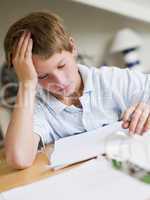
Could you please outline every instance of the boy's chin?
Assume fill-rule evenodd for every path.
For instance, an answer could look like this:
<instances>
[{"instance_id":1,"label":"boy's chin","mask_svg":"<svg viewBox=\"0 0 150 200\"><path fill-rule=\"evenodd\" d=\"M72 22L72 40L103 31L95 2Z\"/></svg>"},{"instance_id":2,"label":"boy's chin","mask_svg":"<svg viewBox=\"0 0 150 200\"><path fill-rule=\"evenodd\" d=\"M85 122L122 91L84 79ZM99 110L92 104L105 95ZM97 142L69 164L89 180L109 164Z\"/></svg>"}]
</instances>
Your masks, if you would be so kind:
<instances>
[{"instance_id":1,"label":"boy's chin","mask_svg":"<svg viewBox=\"0 0 150 200\"><path fill-rule=\"evenodd\" d=\"M74 92L75 91L71 90L63 93L57 94L60 95L62 97L73 97L74 96Z\"/></svg>"},{"instance_id":2,"label":"boy's chin","mask_svg":"<svg viewBox=\"0 0 150 200\"><path fill-rule=\"evenodd\" d=\"M69 92L71 93L67 92L69 93L58 94L62 97L72 97L73 95L73 93Z\"/></svg>"},{"instance_id":3,"label":"boy's chin","mask_svg":"<svg viewBox=\"0 0 150 200\"><path fill-rule=\"evenodd\" d=\"M50 93L56 97L61 98L69 98L70 97L71 98L73 94L72 92L62 93L54 93L52 92Z\"/></svg>"},{"instance_id":4,"label":"boy's chin","mask_svg":"<svg viewBox=\"0 0 150 200\"><path fill-rule=\"evenodd\" d=\"M72 98L70 97L75 97L75 95L74 88L71 88L70 86L69 90L61 92L54 92L50 91L52 95L53 95L60 98L70 98L68 97Z\"/></svg>"}]
</instances>

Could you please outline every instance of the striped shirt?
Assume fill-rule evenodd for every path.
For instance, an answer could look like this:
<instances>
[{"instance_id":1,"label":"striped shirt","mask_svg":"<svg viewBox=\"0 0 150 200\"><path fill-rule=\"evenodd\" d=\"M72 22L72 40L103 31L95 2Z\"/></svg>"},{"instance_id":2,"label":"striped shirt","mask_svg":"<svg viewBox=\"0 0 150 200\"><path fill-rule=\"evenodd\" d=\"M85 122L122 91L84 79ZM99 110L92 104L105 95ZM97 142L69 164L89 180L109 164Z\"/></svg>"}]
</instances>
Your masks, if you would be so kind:
<instances>
[{"instance_id":1,"label":"striped shirt","mask_svg":"<svg viewBox=\"0 0 150 200\"><path fill-rule=\"evenodd\" d=\"M98 128L115 122L121 119L122 115L127 108L137 102L149 98L149 92L150 84L149 75L140 72L135 70L124 69L120 69L115 67L103 67L99 69L93 67L89 68L83 65L78 65L80 73L82 77L84 85L83 95L79 99L82 106L81 108L74 106L75 105L68 106L64 104L57 99L51 94L39 87L38 87L35 104L33 120L33 132L39 135L41 139L45 144L49 143L53 143L60 138L61 138L90 131Z\"/></svg>"}]
</instances>

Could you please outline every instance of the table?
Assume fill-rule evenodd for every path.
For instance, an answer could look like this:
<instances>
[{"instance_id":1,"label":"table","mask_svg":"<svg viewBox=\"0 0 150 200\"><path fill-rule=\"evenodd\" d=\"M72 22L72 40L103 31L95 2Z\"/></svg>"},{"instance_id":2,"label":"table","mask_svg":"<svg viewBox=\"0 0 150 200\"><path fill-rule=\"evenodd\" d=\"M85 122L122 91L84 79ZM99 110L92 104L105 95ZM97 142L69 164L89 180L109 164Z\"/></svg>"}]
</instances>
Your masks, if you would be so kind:
<instances>
[{"instance_id":1,"label":"table","mask_svg":"<svg viewBox=\"0 0 150 200\"><path fill-rule=\"evenodd\" d=\"M5 157L4 149L1 149L0 152L0 192L1 192L20 186L26 185L33 182L40 180L47 177L55 175L62 172L63 171L67 170L68 168L57 171L50 170L48 164L48 159L45 153L43 152L42 151L37 153L37 156L32 166L28 168L21 170L17 170L7 165ZM53 150L52 146L48 145L47 144L46 149L47 153L52 151ZM80 164L77 164L73 166L68 167L71 168L72 168Z\"/></svg>"}]
</instances>

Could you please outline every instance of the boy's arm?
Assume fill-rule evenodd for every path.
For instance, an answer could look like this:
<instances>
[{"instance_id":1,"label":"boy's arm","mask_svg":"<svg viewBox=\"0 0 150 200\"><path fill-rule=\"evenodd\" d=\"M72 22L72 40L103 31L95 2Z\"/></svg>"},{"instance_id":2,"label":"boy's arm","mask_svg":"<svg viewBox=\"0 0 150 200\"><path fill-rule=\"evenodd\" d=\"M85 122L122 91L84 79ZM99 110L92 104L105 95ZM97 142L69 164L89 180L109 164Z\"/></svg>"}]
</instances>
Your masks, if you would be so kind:
<instances>
[{"instance_id":1,"label":"boy's arm","mask_svg":"<svg viewBox=\"0 0 150 200\"><path fill-rule=\"evenodd\" d=\"M120 69L115 67L110 68L106 67L107 68L103 67L102 71L103 75L103 80L107 86L108 90L108 92L111 87L111 91L115 100L116 105L120 112L120 119L124 120L123 121L123 125L122 123L123 128L129 128L130 133L134 133L141 134L149 129L150 129L150 78L150 74L143 74L142 72L135 70L124 69Z\"/></svg>"},{"instance_id":2,"label":"boy's arm","mask_svg":"<svg viewBox=\"0 0 150 200\"><path fill-rule=\"evenodd\" d=\"M125 128L129 128L129 132L132 134L133 133L140 134L140 135L144 133L146 131L150 129L150 93L149 95L150 87L150 75L148 74L144 74L140 72L132 70L128 75L129 76L128 83L128 91L129 101L130 103L126 111L124 112L123 117L123 127Z\"/></svg>"},{"instance_id":3,"label":"boy's arm","mask_svg":"<svg viewBox=\"0 0 150 200\"><path fill-rule=\"evenodd\" d=\"M33 116L35 94L35 91L32 85L26 87L21 85L19 89L14 110L12 114L11 120L8 127L5 139L5 147L6 157L8 164L15 168L20 169L22 169L31 166L35 158L37 151L38 145L40 140L40 136L37 135L32 132ZM28 99L29 97L30 95L30 100Z\"/></svg>"},{"instance_id":4,"label":"boy's arm","mask_svg":"<svg viewBox=\"0 0 150 200\"><path fill-rule=\"evenodd\" d=\"M36 71L32 61L32 40L30 37L30 33L24 32L21 37L18 43L17 48L13 55L12 61L20 83L15 106L12 115L11 120L8 127L5 139L5 146L6 158L9 164L15 168L22 169L27 167L31 165L35 158L37 151L39 140L39 136L32 132L33 128L33 115L35 96L36 92L36 88L38 80Z\"/></svg>"}]
</instances>

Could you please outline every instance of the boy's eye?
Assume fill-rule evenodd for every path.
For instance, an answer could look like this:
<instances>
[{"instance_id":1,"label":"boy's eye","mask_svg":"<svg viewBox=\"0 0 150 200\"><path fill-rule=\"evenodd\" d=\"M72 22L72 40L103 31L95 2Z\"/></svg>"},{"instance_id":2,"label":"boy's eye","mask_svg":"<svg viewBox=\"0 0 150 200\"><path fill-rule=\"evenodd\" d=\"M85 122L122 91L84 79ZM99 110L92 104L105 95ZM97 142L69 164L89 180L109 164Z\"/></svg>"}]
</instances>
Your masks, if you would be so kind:
<instances>
[{"instance_id":1,"label":"boy's eye","mask_svg":"<svg viewBox=\"0 0 150 200\"><path fill-rule=\"evenodd\" d=\"M58 66L58 69L60 69L64 67L65 65L66 64Z\"/></svg>"},{"instance_id":2,"label":"boy's eye","mask_svg":"<svg viewBox=\"0 0 150 200\"><path fill-rule=\"evenodd\" d=\"M38 79L42 80L47 78L48 76L48 74L41 76L38 77Z\"/></svg>"}]
</instances>

